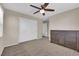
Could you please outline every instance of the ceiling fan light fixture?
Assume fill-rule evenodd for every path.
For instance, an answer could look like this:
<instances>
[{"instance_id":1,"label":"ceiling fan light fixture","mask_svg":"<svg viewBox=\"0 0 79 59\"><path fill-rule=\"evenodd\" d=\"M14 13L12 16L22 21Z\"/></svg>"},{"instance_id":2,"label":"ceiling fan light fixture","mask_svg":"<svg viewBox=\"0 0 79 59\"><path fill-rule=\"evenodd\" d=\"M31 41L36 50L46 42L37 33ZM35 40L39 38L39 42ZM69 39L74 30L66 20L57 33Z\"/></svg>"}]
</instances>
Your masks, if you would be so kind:
<instances>
[{"instance_id":1,"label":"ceiling fan light fixture","mask_svg":"<svg viewBox=\"0 0 79 59\"><path fill-rule=\"evenodd\" d=\"M45 13L44 9L41 9L40 11L41 15L43 13Z\"/></svg>"},{"instance_id":2,"label":"ceiling fan light fixture","mask_svg":"<svg viewBox=\"0 0 79 59\"><path fill-rule=\"evenodd\" d=\"M40 9L32 14L35 14L39 12L44 16L46 11L56 11L53 9L45 8L47 7L49 3L45 3L39 7L32 5L29 6L33 7L35 7L33 8Z\"/></svg>"}]
</instances>

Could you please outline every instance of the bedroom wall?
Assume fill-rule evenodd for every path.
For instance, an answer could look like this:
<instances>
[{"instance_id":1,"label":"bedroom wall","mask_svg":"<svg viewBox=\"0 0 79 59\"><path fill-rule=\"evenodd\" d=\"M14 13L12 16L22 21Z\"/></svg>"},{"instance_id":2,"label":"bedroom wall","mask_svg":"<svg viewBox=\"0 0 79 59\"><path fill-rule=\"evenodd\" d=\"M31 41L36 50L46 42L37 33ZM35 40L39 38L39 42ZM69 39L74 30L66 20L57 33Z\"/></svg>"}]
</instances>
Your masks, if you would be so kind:
<instances>
[{"instance_id":1,"label":"bedroom wall","mask_svg":"<svg viewBox=\"0 0 79 59\"><path fill-rule=\"evenodd\" d=\"M42 20L37 18L35 18L31 16L26 15L13 11L5 9L3 10L5 11L4 14L5 12L4 19L4 32L3 30L4 34L4 42L5 44L4 45L5 47L13 45L18 44L19 38L19 18L22 17L29 18L27 19L37 20L38 24L37 26L38 26L37 30L38 34L37 32L38 39L41 38L42 33L41 32L42 26L40 26L40 23L42 25ZM39 28L40 28L40 29L39 30Z\"/></svg>"},{"instance_id":2,"label":"bedroom wall","mask_svg":"<svg viewBox=\"0 0 79 59\"><path fill-rule=\"evenodd\" d=\"M17 16L11 14L7 14L7 12L4 17L5 17L4 20L4 32L3 30L4 34L4 38L3 36L4 40L4 46L9 46L14 45L18 43L18 34L19 30L18 32L19 28L18 30L19 22L18 24L19 21Z\"/></svg>"},{"instance_id":3,"label":"bedroom wall","mask_svg":"<svg viewBox=\"0 0 79 59\"><path fill-rule=\"evenodd\" d=\"M34 20L26 18L21 17L19 20L19 42L23 42L31 40L38 39L37 32L38 32L37 29L37 20Z\"/></svg>"},{"instance_id":4,"label":"bedroom wall","mask_svg":"<svg viewBox=\"0 0 79 59\"><path fill-rule=\"evenodd\" d=\"M1 55L4 48L3 43L3 16L4 12L2 6L0 4L0 55Z\"/></svg>"},{"instance_id":5,"label":"bedroom wall","mask_svg":"<svg viewBox=\"0 0 79 59\"><path fill-rule=\"evenodd\" d=\"M79 8L74 9L69 11L64 12L54 15L49 18L49 33L51 29L52 30L79 30ZM50 32L49 35L50 37Z\"/></svg>"}]
</instances>

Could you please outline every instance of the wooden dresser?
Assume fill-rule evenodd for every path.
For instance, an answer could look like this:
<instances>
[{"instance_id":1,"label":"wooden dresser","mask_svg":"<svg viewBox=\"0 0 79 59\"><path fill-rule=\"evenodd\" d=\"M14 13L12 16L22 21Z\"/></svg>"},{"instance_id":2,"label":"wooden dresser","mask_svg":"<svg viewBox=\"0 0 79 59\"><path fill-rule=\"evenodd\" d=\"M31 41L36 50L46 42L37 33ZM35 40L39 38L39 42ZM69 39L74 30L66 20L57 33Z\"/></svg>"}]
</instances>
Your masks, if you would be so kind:
<instances>
[{"instance_id":1,"label":"wooden dresser","mask_svg":"<svg viewBox=\"0 0 79 59\"><path fill-rule=\"evenodd\" d=\"M79 51L79 31L73 30L51 30L51 43L53 43L61 45L69 48L74 49L78 51Z\"/></svg>"}]
</instances>

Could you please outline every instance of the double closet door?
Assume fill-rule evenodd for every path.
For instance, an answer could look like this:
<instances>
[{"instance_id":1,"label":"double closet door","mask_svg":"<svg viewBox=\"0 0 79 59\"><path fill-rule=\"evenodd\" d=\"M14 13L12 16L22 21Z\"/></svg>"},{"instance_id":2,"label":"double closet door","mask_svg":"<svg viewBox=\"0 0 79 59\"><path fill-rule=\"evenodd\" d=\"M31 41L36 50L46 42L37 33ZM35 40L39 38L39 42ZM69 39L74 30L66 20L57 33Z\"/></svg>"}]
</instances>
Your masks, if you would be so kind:
<instances>
[{"instance_id":1,"label":"double closet door","mask_svg":"<svg viewBox=\"0 0 79 59\"><path fill-rule=\"evenodd\" d=\"M58 30L52 30L51 33L51 42L54 43L65 46L66 47L71 48L77 50L79 50L79 32L77 31L70 31Z\"/></svg>"}]
</instances>

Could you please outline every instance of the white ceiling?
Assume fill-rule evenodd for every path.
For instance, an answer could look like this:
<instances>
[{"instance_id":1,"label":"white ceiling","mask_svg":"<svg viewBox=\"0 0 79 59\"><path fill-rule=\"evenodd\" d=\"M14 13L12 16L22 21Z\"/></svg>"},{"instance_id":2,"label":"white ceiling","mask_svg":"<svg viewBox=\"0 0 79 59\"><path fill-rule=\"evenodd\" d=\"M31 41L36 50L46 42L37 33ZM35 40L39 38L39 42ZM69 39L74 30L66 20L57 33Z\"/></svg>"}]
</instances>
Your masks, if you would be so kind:
<instances>
[{"instance_id":1,"label":"white ceiling","mask_svg":"<svg viewBox=\"0 0 79 59\"><path fill-rule=\"evenodd\" d=\"M28 6L31 5L31 4L36 6L40 7L41 4L39 3L5 3L3 4L4 8L5 8L18 12L30 15L44 20L48 20L46 19L51 16L62 12L67 11L71 9L73 9L79 7L79 4L77 3L51 3L46 7L48 8L55 9L55 12L46 12L46 15L44 16L40 14L42 13L33 14L34 12L38 10L38 9Z\"/></svg>"}]
</instances>

